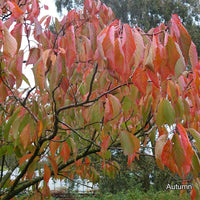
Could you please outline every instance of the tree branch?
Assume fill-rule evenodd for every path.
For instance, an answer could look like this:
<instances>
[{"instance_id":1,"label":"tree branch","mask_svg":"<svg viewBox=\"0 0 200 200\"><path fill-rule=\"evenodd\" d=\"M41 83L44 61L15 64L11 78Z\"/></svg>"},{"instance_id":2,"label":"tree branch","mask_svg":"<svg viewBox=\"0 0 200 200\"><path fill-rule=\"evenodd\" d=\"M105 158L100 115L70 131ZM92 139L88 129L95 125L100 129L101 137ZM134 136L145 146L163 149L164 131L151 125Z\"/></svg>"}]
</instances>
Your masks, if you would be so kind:
<instances>
[{"instance_id":1,"label":"tree branch","mask_svg":"<svg viewBox=\"0 0 200 200\"><path fill-rule=\"evenodd\" d=\"M95 79L95 76L97 72L98 66L98 64L96 63L94 68L94 72L90 83L90 87L88 95L86 101L90 101L89 100L92 93L93 84Z\"/></svg>"}]
</instances>

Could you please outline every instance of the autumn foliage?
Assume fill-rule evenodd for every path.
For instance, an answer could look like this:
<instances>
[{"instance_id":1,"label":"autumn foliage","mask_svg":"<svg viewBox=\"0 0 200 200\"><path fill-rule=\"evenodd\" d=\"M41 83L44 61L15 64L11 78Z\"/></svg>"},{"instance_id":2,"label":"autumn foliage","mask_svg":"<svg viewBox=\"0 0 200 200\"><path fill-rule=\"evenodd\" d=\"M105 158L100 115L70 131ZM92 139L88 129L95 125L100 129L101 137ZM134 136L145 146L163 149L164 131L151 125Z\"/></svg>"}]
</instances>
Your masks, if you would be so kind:
<instances>
[{"instance_id":1,"label":"autumn foliage","mask_svg":"<svg viewBox=\"0 0 200 200\"><path fill-rule=\"evenodd\" d=\"M22 191L32 186L33 192L28 199L40 199L50 195L48 184L50 178L62 179L70 177L72 180L75 174L96 183L100 177L99 167L95 168L93 161L100 163L100 170L112 177L120 170L120 163L111 160L111 150L120 149L128 156L128 167L134 159L139 159L141 150L150 147L156 149L152 153L159 167L164 170L167 166L172 173L177 173L186 183L188 173L192 176L193 188L191 192L191 199L196 200L200 198L200 181L199 177L200 169L199 153L200 149L200 66L195 45L177 15L173 15L167 25L162 24L146 33L138 27L134 28L115 19L112 10L99 1L86 0L82 11L71 10L61 21L55 19L53 24L54 30L50 31L51 16L43 16L39 19L40 7L37 0L15 0L11 1L3 0L0 5L0 145L0 159L1 163L0 176L0 195L2 200L13 198ZM23 68L31 68L34 75L34 84L29 82L29 75L23 73ZM5 161L9 156L14 158L12 165L7 166ZM14 179L12 175L17 168L18 172ZM27 85L25 89L21 86L25 81Z\"/></svg>"}]
</instances>

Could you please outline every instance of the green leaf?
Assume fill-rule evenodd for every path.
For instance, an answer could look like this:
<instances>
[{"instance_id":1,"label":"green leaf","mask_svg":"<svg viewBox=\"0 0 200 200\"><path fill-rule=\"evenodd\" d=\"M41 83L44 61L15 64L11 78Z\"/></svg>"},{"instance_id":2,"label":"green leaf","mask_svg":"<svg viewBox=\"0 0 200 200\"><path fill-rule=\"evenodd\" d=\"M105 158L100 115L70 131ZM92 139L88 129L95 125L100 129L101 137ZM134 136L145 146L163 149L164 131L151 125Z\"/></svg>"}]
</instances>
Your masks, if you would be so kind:
<instances>
[{"instance_id":1,"label":"green leaf","mask_svg":"<svg viewBox=\"0 0 200 200\"><path fill-rule=\"evenodd\" d=\"M2 146L0 149L0 158L7 153L7 146Z\"/></svg>"},{"instance_id":2,"label":"green leaf","mask_svg":"<svg viewBox=\"0 0 200 200\"><path fill-rule=\"evenodd\" d=\"M198 177L198 176L200 172L200 161L198 156L196 152L195 151L192 159L192 165L191 170L192 174L196 177Z\"/></svg>"},{"instance_id":3,"label":"green leaf","mask_svg":"<svg viewBox=\"0 0 200 200\"><path fill-rule=\"evenodd\" d=\"M176 132L173 136L172 141L173 146L172 147L172 155L175 162L179 169L181 169L183 167L185 160L185 158L183 148L181 144L181 142L178 134ZM182 174L182 170L179 170L180 176L182 175L181 172Z\"/></svg>"},{"instance_id":4,"label":"green leaf","mask_svg":"<svg viewBox=\"0 0 200 200\"><path fill-rule=\"evenodd\" d=\"M180 55L180 56L176 63L175 68L175 77L178 78L182 73L185 69L186 67L185 61L179 46L176 42L176 47Z\"/></svg>"},{"instance_id":5,"label":"green leaf","mask_svg":"<svg viewBox=\"0 0 200 200\"><path fill-rule=\"evenodd\" d=\"M20 134L22 131L29 122L30 118L30 116L27 112L27 114L25 114L21 122L20 123L19 130Z\"/></svg>"},{"instance_id":6,"label":"green leaf","mask_svg":"<svg viewBox=\"0 0 200 200\"><path fill-rule=\"evenodd\" d=\"M195 129L190 128L188 129L190 133L193 137L195 140L195 144L197 148L199 151L200 153L200 133L195 130Z\"/></svg>"},{"instance_id":7,"label":"green leaf","mask_svg":"<svg viewBox=\"0 0 200 200\"><path fill-rule=\"evenodd\" d=\"M137 152L138 152L140 147L140 143L138 138L132 134L128 132L122 132L120 135L120 141L122 145L124 152L125 155L132 155Z\"/></svg>"},{"instance_id":8,"label":"green leaf","mask_svg":"<svg viewBox=\"0 0 200 200\"><path fill-rule=\"evenodd\" d=\"M25 83L31 87L31 86L28 79L27 78L23 73L22 76L22 80L26 82Z\"/></svg>"},{"instance_id":9,"label":"green leaf","mask_svg":"<svg viewBox=\"0 0 200 200\"><path fill-rule=\"evenodd\" d=\"M159 127L160 127L164 124L172 125L174 123L175 119L175 112L170 102L166 99L161 99L160 104L159 102L158 110L156 118L156 122L158 126Z\"/></svg>"},{"instance_id":10,"label":"green leaf","mask_svg":"<svg viewBox=\"0 0 200 200\"><path fill-rule=\"evenodd\" d=\"M9 132L11 128L13 123L17 117L21 109L20 106L14 113L8 120L8 121L5 126L4 131L4 136L7 141L9 133Z\"/></svg>"},{"instance_id":11,"label":"green leaf","mask_svg":"<svg viewBox=\"0 0 200 200\"><path fill-rule=\"evenodd\" d=\"M178 120L180 120L181 122L184 110L184 108L183 101L182 103L180 96L179 98L175 105L174 110L175 108L176 118L178 118Z\"/></svg>"}]
</instances>

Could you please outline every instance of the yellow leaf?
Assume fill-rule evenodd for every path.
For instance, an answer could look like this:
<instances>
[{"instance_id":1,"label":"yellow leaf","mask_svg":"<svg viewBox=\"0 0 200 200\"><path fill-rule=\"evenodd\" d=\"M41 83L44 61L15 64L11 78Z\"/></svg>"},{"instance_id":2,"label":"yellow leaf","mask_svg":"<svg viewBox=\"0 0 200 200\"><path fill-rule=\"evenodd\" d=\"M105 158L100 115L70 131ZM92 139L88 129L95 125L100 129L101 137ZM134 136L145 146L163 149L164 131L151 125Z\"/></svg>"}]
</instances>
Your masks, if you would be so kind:
<instances>
[{"instance_id":1,"label":"yellow leaf","mask_svg":"<svg viewBox=\"0 0 200 200\"><path fill-rule=\"evenodd\" d=\"M39 120L37 125L38 135L39 139L41 137L43 128L43 124L42 121Z\"/></svg>"}]
</instances>

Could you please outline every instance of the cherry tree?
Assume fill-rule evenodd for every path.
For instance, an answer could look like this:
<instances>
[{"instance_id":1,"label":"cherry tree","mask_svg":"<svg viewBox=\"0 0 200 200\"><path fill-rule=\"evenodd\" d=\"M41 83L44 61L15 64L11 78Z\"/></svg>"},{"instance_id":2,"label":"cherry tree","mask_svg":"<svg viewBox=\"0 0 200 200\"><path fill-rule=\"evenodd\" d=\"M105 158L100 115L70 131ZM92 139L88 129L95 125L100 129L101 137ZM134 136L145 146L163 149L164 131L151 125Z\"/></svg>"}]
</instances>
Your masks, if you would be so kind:
<instances>
[{"instance_id":1,"label":"cherry tree","mask_svg":"<svg viewBox=\"0 0 200 200\"><path fill-rule=\"evenodd\" d=\"M173 15L168 24L162 24L146 33L141 30L122 23L114 17L112 10L100 1L86 0L82 11L71 10L61 21L55 19L53 24L54 30L50 31L51 16L44 16L39 20L40 7L38 0L3 0L0 4L0 145L0 195L2 200L9 199L15 199L16 195L28 188L32 190L28 199L44 199L50 196L50 190L48 184L50 178L61 179L72 179L76 175L83 179L87 179L95 183L99 181L101 171L110 176L114 176L120 169L120 164L111 159L111 151L121 149L128 158L128 166L136 159L146 155L144 149L152 146L152 154L155 158L158 166L163 170L167 167L173 174L177 174L182 178L183 183L187 183L187 175L191 174L193 186L191 193L191 199L200 199L200 180L198 176L200 171L199 151L200 147L200 65L195 45L177 15ZM34 75L34 87L29 82L29 76L23 73L23 68L31 68ZM22 89L22 82L27 82L27 88ZM100 168L93 164L94 160L100 164ZM22 45L23 40L27 40L27 46Z\"/></svg>"}]
</instances>

